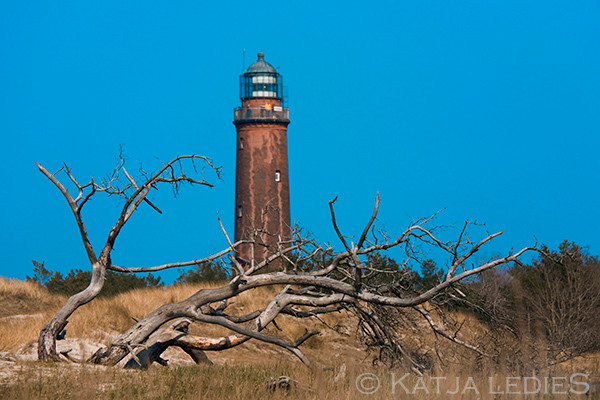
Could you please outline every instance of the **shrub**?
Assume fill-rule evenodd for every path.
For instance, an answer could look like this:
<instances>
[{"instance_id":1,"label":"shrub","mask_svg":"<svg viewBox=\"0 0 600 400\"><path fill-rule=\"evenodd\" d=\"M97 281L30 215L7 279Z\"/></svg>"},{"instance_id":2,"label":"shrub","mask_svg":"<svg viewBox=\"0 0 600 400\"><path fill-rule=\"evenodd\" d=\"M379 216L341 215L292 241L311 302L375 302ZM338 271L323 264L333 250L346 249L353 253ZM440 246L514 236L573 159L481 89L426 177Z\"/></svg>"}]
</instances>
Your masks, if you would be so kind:
<instances>
[{"instance_id":1,"label":"shrub","mask_svg":"<svg viewBox=\"0 0 600 400\"><path fill-rule=\"evenodd\" d=\"M87 287L91 279L91 272L78 269L72 269L65 277L59 272L54 272L45 268L44 263L33 261L34 268L34 272L32 277L27 276L26 280L36 282L46 288L52 293L70 296L83 290ZM163 284L158 276L156 277L150 273L144 277L140 277L132 274L107 271L105 277L105 283L99 296L113 296L134 289L149 287L161 287Z\"/></svg>"}]
</instances>

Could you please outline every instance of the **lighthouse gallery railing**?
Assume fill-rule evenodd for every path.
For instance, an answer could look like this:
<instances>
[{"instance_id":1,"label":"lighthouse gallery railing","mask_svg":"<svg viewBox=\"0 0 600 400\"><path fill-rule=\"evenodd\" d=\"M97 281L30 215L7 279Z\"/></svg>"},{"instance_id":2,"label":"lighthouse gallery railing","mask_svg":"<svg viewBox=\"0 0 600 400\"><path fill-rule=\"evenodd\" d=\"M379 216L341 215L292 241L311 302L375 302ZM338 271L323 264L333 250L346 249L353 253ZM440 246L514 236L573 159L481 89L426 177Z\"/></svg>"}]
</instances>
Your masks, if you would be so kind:
<instances>
[{"instance_id":1,"label":"lighthouse gallery railing","mask_svg":"<svg viewBox=\"0 0 600 400\"><path fill-rule=\"evenodd\" d=\"M234 121L262 121L285 122L289 122L289 108L273 107L270 109L263 107L240 107L234 109Z\"/></svg>"}]
</instances>

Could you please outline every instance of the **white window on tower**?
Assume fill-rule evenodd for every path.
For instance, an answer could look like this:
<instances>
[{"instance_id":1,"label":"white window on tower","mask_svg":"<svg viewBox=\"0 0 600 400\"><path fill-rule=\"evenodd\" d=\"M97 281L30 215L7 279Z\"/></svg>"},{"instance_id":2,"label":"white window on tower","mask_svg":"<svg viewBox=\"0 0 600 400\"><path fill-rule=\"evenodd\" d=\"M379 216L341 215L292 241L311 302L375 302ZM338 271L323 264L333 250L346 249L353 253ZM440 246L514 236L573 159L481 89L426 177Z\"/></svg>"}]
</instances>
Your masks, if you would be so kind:
<instances>
[{"instance_id":1,"label":"white window on tower","mask_svg":"<svg viewBox=\"0 0 600 400\"><path fill-rule=\"evenodd\" d=\"M240 138L239 148L242 149L244 149L244 139L242 138Z\"/></svg>"},{"instance_id":2,"label":"white window on tower","mask_svg":"<svg viewBox=\"0 0 600 400\"><path fill-rule=\"evenodd\" d=\"M243 210L242 206L239 206L238 209L238 214L237 212L238 217L240 217L241 218L243 214Z\"/></svg>"},{"instance_id":3,"label":"white window on tower","mask_svg":"<svg viewBox=\"0 0 600 400\"><path fill-rule=\"evenodd\" d=\"M275 180L276 182L280 182L281 180L281 174L279 170L278 169L275 173Z\"/></svg>"}]
</instances>

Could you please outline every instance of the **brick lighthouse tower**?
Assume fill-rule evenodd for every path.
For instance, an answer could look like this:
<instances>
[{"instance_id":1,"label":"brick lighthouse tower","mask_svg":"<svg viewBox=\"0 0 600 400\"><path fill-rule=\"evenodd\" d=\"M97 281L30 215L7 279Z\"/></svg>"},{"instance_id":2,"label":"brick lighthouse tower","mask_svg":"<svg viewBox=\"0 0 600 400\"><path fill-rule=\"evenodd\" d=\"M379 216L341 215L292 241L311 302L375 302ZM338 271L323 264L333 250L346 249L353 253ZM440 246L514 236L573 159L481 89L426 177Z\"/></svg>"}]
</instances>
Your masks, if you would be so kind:
<instances>
[{"instance_id":1,"label":"brick lighthouse tower","mask_svg":"<svg viewBox=\"0 0 600 400\"><path fill-rule=\"evenodd\" d=\"M257 60L240 76L240 87L241 107L234 109L234 123L237 133L236 174L235 215L235 240L252 239L258 244L245 244L238 248L237 257L242 263L258 262L277 251L279 242L289 240L291 235L287 145L287 127L289 123L289 109L284 108L282 77L275 68L264 60L264 54L259 51Z\"/></svg>"}]
</instances>

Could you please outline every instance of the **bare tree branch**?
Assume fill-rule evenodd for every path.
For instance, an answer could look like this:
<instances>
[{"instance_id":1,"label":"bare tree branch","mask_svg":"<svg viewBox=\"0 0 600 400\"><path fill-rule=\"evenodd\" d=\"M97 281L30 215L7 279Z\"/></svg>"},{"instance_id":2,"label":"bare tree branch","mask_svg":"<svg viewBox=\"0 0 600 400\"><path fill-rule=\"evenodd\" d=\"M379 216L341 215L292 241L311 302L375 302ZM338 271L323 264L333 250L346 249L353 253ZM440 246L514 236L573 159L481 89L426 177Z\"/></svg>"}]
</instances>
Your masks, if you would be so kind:
<instances>
[{"instance_id":1,"label":"bare tree branch","mask_svg":"<svg viewBox=\"0 0 600 400\"><path fill-rule=\"evenodd\" d=\"M433 217L419 219L396 237L375 229L380 201L378 193L371 217L362 230L356 244L346 238L339 228L334 209L335 198L329 202L332 225L343 246L342 252L295 232L292 240L279 242L275 249L264 250L263 237L279 233L256 229L254 239L232 243L219 217L218 222L228 244L227 248L207 257L153 266L126 267L113 264L110 256L119 233L141 203L145 202L157 211L161 210L147 198L151 190L168 183L176 194L182 182L210 186L195 164L200 161L219 175L220 171L205 157L194 155L176 157L152 175L140 168L139 177L134 177L124 168L122 154L113 173L98 185L93 179L82 185L65 165L53 175L37 163L39 169L59 190L66 199L75 218L92 268L92 278L87 289L71 297L40 334L38 353L40 359L54 359L56 336L65 326L70 315L80 306L94 299L102 289L106 270L121 272L149 272L178 267L185 267L227 258L231 261L229 282L220 287L203 288L186 299L160 307L141 319L106 347L98 350L89 361L113 366L131 353L130 367L146 367L153 362L166 363L160 356L168 346L180 346L197 362L207 362L204 350L222 350L233 347L252 339L276 345L289 351L309 366L309 361L299 348L308 338L317 335L318 331L308 331L293 341L262 331L270 324L277 326L275 317L284 314L297 318L317 318L326 326L335 329L319 316L348 309L358 316L363 331L396 357L404 358L417 372L425 368L423 362L413 357L394 336L390 329L372 310L380 306L414 309L425 319L434 333L488 357L479 347L462 341L437 325L423 304L438 298L462 280L503 264L515 262L527 251L539 251L532 246L477 265L467 265L478 250L503 232L487 233L477 242L470 229L477 225L466 220L456 240L445 239L445 230L431 224ZM124 201L98 258L94 252L81 217L82 206L97 193L122 197ZM263 286L285 286L262 310L252 310L241 316L224 314L231 298ZM446 274L433 275L434 281L423 289L407 286L402 282L410 276L411 268L429 265L427 255L432 250L443 254L448 261ZM189 335L188 327L192 322L216 325L230 329L231 335L215 338ZM400 248L404 259L397 264L376 264L384 258L385 251ZM235 251L242 244L251 246L251 259L244 265L235 258ZM78 192L74 199L55 175L63 172ZM187 176L184 167L190 170L190 165L199 177ZM254 246L260 246L261 257L254 257ZM273 265L285 266L275 272Z\"/></svg>"},{"instance_id":2,"label":"bare tree branch","mask_svg":"<svg viewBox=\"0 0 600 400\"><path fill-rule=\"evenodd\" d=\"M54 174L50 174L44 167L36 163L40 172L54 184L65 198L75 218L78 229L92 269L92 277L88 286L82 291L70 297L49 323L41 332L38 341L38 357L42 360L55 360L59 358L56 352L56 337L62 330L71 314L78 308L94 299L100 292L104 283L104 277L107 269L123 272L138 272L153 271L180 266L191 265L195 262L179 263L173 263L155 267L124 268L112 265L110 256L119 233L141 202L146 200L147 193L158 184L164 182L170 183L175 187L182 182L213 186L203 179L196 179L186 176L183 170L181 160L189 160L194 166L196 160L201 160L213 169L219 177L220 168L214 167L208 158L196 155L184 156L179 156L163 166L160 170L142 183L138 185L133 178L124 170L128 182L119 183L121 169L123 170L124 159L122 151L118 158L118 164L112 174L99 185L92 178L89 183L83 185L75 178L70 169L66 164ZM126 199L125 203L115 223L109 233L99 256L94 251L81 215L82 208L91 197L99 193L105 193L109 195L117 195ZM77 197L73 198L69 192L56 176L61 171L65 172L69 180L77 190ZM179 174L171 167L175 163L179 164ZM147 177L144 171L143 176Z\"/></svg>"},{"instance_id":3,"label":"bare tree branch","mask_svg":"<svg viewBox=\"0 0 600 400\"><path fill-rule=\"evenodd\" d=\"M65 198L75 218L78 229L79 229L80 235L90 263L95 263L97 258L90 241L85 225L82 220L79 207L68 191L56 177L56 174L50 174L43 166L38 163L35 164L41 172L58 188ZM71 176L70 172L67 173Z\"/></svg>"},{"instance_id":4,"label":"bare tree branch","mask_svg":"<svg viewBox=\"0 0 600 400\"><path fill-rule=\"evenodd\" d=\"M430 315L425 308L419 305L413 308L420 313L425 319L435 333L440 335L449 340L471 350L476 352L481 355L489 358L493 358L493 356L481 350L477 347L463 341L457 338L439 327L438 326Z\"/></svg>"},{"instance_id":5,"label":"bare tree branch","mask_svg":"<svg viewBox=\"0 0 600 400\"><path fill-rule=\"evenodd\" d=\"M123 267L111 264L107 267L107 269L118 272L132 273L160 271L165 269L185 267L194 265L198 265L204 262L209 262L222 257L230 253L232 248L235 249L243 241L239 241L231 245L232 247L223 250L210 256L199 259L183 262L177 262L148 267Z\"/></svg>"}]
</instances>

